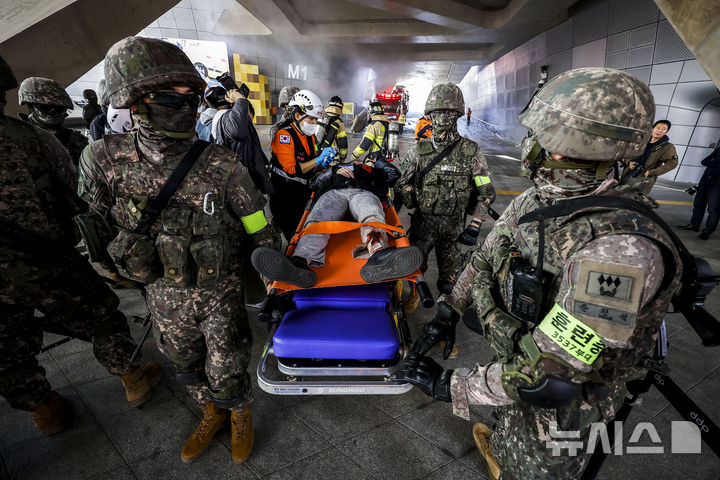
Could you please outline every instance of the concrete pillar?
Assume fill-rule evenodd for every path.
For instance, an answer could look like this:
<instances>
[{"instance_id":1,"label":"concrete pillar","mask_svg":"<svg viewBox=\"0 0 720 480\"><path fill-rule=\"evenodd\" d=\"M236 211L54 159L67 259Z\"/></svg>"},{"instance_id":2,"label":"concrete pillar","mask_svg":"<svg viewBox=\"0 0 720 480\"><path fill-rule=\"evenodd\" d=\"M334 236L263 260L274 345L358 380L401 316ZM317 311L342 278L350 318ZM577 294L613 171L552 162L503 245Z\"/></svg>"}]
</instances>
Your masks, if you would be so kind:
<instances>
[{"instance_id":1,"label":"concrete pillar","mask_svg":"<svg viewBox=\"0 0 720 480\"><path fill-rule=\"evenodd\" d=\"M136 34L176 4L178 0L78 0L1 43L0 52L11 67L19 81L30 76L40 76L54 79L66 87L103 59L108 48L119 39ZM17 98L14 91L8 95L6 114L13 115L18 111Z\"/></svg>"},{"instance_id":2,"label":"concrete pillar","mask_svg":"<svg viewBox=\"0 0 720 480\"><path fill-rule=\"evenodd\" d=\"M720 1L714 0L654 0L659 8L694 55L699 63L718 87L720 87Z\"/></svg>"}]
</instances>

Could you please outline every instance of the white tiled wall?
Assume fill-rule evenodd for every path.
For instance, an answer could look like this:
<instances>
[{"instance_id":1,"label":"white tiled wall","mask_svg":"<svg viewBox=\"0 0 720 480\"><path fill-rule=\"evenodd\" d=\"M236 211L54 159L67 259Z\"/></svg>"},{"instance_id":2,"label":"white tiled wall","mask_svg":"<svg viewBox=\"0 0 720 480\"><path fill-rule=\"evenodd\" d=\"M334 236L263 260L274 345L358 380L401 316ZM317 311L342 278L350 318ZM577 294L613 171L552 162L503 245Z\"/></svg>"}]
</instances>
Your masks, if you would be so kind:
<instances>
[{"instance_id":1,"label":"white tiled wall","mask_svg":"<svg viewBox=\"0 0 720 480\"><path fill-rule=\"evenodd\" d=\"M517 114L526 104L539 79L541 65L547 65L550 78L571 68L601 66L624 70L649 84L656 101L656 120L669 119L673 125L668 136L676 147L681 166L663 176L672 180L694 182L701 176L703 169L699 163L720 140L720 92L660 12L652 0L603 0L593 5L483 68L473 67L460 84L464 92L467 105L473 109L473 114L491 123L508 138L519 141L526 132L516 121ZM708 103L716 99L717 106Z\"/></svg>"}]
</instances>

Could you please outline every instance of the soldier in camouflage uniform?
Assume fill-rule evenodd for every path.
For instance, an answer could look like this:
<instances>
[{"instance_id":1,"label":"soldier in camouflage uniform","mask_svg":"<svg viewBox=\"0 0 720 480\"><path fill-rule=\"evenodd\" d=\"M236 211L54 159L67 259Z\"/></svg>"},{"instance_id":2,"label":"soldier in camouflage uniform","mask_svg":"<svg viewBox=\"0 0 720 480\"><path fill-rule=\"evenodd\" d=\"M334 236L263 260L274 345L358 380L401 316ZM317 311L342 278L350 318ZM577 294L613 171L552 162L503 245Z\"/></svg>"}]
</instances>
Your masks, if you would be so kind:
<instances>
[{"instance_id":1,"label":"soldier in camouflage uniform","mask_svg":"<svg viewBox=\"0 0 720 480\"><path fill-rule=\"evenodd\" d=\"M627 381L644 378L651 363L658 332L671 299L679 291L682 266L677 250L665 231L643 214L630 210L602 207L602 196L618 196L612 165L619 159L636 156L646 145L655 109L652 93L640 80L621 71L600 68L570 70L556 77L541 90L518 120L532 132L526 140L524 162L535 185L513 200L462 273L450 295L440 296L438 315L427 324L408 361L400 369L398 376L419 385L426 393L453 403L453 412L469 420L468 404L497 405L495 431L477 423L472 431L493 478L516 479L577 479L588 465L587 442L592 422L610 423L625 400ZM472 303L497 359L491 364L446 371L424 354L439 340L453 343L455 323ZM562 441L556 431L578 431L584 447L573 456L567 450L553 451L552 441ZM528 299L528 282L521 277L533 268L542 270L540 296ZM562 216L538 209L552 205L562 208ZM540 230L544 233L544 247L540 253Z\"/></svg>"},{"instance_id":2,"label":"soldier in camouflage uniform","mask_svg":"<svg viewBox=\"0 0 720 480\"><path fill-rule=\"evenodd\" d=\"M283 113L281 119L272 126L270 132L270 139L273 140L278 130L279 130L288 124L292 121L292 112L287 108L290 100L300 89L294 86L285 86L280 90L278 99L279 107L283 109Z\"/></svg>"},{"instance_id":3,"label":"soldier in camouflage uniform","mask_svg":"<svg viewBox=\"0 0 720 480\"><path fill-rule=\"evenodd\" d=\"M63 122L68 115L68 110L73 109L73 104L68 94L59 83L54 80L40 77L30 77L23 80L18 91L19 105L28 105L29 115L20 114L19 117L35 126L51 132L63 145L69 151L73 164L77 166L81 153L88 144L87 138L78 132L64 127Z\"/></svg>"},{"instance_id":4,"label":"soldier in camouflage uniform","mask_svg":"<svg viewBox=\"0 0 720 480\"><path fill-rule=\"evenodd\" d=\"M81 157L79 193L94 210L106 216L120 233L106 247L122 275L146 284L148 306L158 333L158 347L174 363L176 380L186 387L203 411L202 421L183 447L181 460L191 462L206 448L216 431L231 417L233 459L240 463L249 456L253 441L251 410L251 379L247 371L251 351L252 339L244 304L241 277L241 238L244 232L251 236L256 244L273 246L276 242L263 214L264 200L237 154L215 144L207 145L146 235L135 232L149 203L197 140L195 136L195 114L205 83L184 53L174 45L157 39L128 37L111 46L105 58L105 75L110 103L117 108L130 108L141 121L137 132L105 136L88 147Z\"/></svg>"},{"instance_id":5,"label":"soldier in camouflage uniform","mask_svg":"<svg viewBox=\"0 0 720 480\"><path fill-rule=\"evenodd\" d=\"M79 209L80 203L75 194L78 173L60 142L48 132L3 115L7 91L18 86L8 66L0 56L0 197L0 394L7 399L13 408L29 411L36 426L47 435L59 432L65 425L63 401L57 392L53 391L36 359L43 344L43 326L39 318L34 317L35 308L68 332L91 337L96 358L109 372L122 378L130 405L138 406L149 399L151 390L161 379L161 368L154 362L141 369L138 361L129 362L137 345L131 337L125 316L117 310L119 300L74 248L76 240L73 216Z\"/></svg>"},{"instance_id":6,"label":"soldier in camouflage uniform","mask_svg":"<svg viewBox=\"0 0 720 480\"><path fill-rule=\"evenodd\" d=\"M429 114L432 121L433 134L431 138L421 140L406 153L401 162L402 177L395 190L400 202L410 209L415 209L409 231L410 242L420 248L425 254L425 261L422 267L423 273L427 268L427 259L431 251L435 248L439 270L438 289L441 293L449 293L456 280L461 264L461 255L458 242L470 245L476 244L481 222L487 214L494 190L490 182L489 171L484 155L476 143L458 134L456 121L464 112L464 101L462 93L454 83L436 85L431 91L425 105L425 115ZM420 180L416 177L442 153L446 151L446 157L434 166ZM473 214L473 221L465 228L466 211ZM472 200L475 204L469 205Z\"/></svg>"}]
</instances>

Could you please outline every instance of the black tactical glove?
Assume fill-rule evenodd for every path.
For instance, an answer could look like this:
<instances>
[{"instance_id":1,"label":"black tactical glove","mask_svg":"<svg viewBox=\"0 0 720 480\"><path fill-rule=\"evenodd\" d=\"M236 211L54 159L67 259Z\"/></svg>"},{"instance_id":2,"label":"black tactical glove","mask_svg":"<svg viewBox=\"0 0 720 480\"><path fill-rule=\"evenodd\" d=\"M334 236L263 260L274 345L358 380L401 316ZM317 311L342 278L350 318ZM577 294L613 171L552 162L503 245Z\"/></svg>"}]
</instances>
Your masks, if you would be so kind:
<instances>
[{"instance_id":1,"label":"black tactical glove","mask_svg":"<svg viewBox=\"0 0 720 480\"><path fill-rule=\"evenodd\" d=\"M480 229L481 222L474 218L473 220L464 231L460 234L458 238L458 242L465 245L472 246L476 245Z\"/></svg>"},{"instance_id":2,"label":"black tactical glove","mask_svg":"<svg viewBox=\"0 0 720 480\"><path fill-rule=\"evenodd\" d=\"M286 295L278 295L274 288L263 301L260 306L260 310L258 313L258 320L267 324L269 331L274 324L279 324L282 320L287 312L294 309L294 304L290 298Z\"/></svg>"},{"instance_id":3,"label":"black tactical glove","mask_svg":"<svg viewBox=\"0 0 720 480\"><path fill-rule=\"evenodd\" d=\"M445 347L443 351L443 358L447 359L452 351L455 340L455 327L461 317L445 302L438 302L438 310L433 320L424 326L422 335L418 339L411 352L418 355L424 355L433 346L441 341L445 341Z\"/></svg>"},{"instance_id":4,"label":"black tactical glove","mask_svg":"<svg viewBox=\"0 0 720 480\"><path fill-rule=\"evenodd\" d=\"M411 353L408 357L401 362L392 377L393 380L406 381L416 386L426 394L438 400L449 402L451 401L450 388L450 380L454 370L443 371L442 367L431 358Z\"/></svg>"}]
</instances>

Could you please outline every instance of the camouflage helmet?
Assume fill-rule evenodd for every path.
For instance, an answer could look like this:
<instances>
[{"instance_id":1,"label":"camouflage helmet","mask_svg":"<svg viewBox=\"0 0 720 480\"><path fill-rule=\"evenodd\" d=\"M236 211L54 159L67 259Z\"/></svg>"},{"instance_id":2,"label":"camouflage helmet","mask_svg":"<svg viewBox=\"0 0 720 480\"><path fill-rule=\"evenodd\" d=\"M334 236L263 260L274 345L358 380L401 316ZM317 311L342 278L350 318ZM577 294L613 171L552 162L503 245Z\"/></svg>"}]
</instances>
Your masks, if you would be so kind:
<instances>
[{"instance_id":1,"label":"camouflage helmet","mask_svg":"<svg viewBox=\"0 0 720 480\"><path fill-rule=\"evenodd\" d=\"M285 108L290 101L290 100L296 93L300 91L299 87L293 86L285 86L280 90L278 99L278 103L280 107Z\"/></svg>"},{"instance_id":2,"label":"camouflage helmet","mask_svg":"<svg viewBox=\"0 0 720 480\"><path fill-rule=\"evenodd\" d=\"M650 132L655 113L655 105L652 93L644 83L630 74L609 68L581 68L562 73L551 80L537 93L529 105L519 116L519 123L530 130L537 141L546 151L572 158L595 161L612 161L641 155L650 136Z\"/></svg>"},{"instance_id":3,"label":"camouflage helmet","mask_svg":"<svg viewBox=\"0 0 720 480\"><path fill-rule=\"evenodd\" d=\"M434 86L430 92L425 105L424 114L428 114L433 111L442 109L458 111L462 115L465 111L465 106L463 94L459 87L453 83L445 83Z\"/></svg>"},{"instance_id":4,"label":"camouflage helmet","mask_svg":"<svg viewBox=\"0 0 720 480\"><path fill-rule=\"evenodd\" d=\"M13 89L18 87L18 83L10 67L0 55L0 93Z\"/></svg>"},{"instance_id":5,"label":"camouflage helmet","mask_svg":"<svg viewBox=\"0 0 720 480\"><path fill-rule=\"evenodd\" d=\"M202 93L207 85L198 73L193 64L181 49L177 46L159 39L140 37L127 37L112 45L105 56L104 70L108 97L111 105L117 108L128 108L144 95L153 91L178 85L188 86Z\"/></svg>"},{"instance_id":6,"label":"camouflage helmet","mask_svg":"<svg viewBox=\"0 0 720 480\"><path fill-rule=\"evenodd\" d=\"M54 80L40 77L28 77L19 85L18 96L20 105L29 104L36 104L57 106L61 106L70 109L74 109L73 104L69 95L59 83Z\"/></svg>"}]
</instances>

